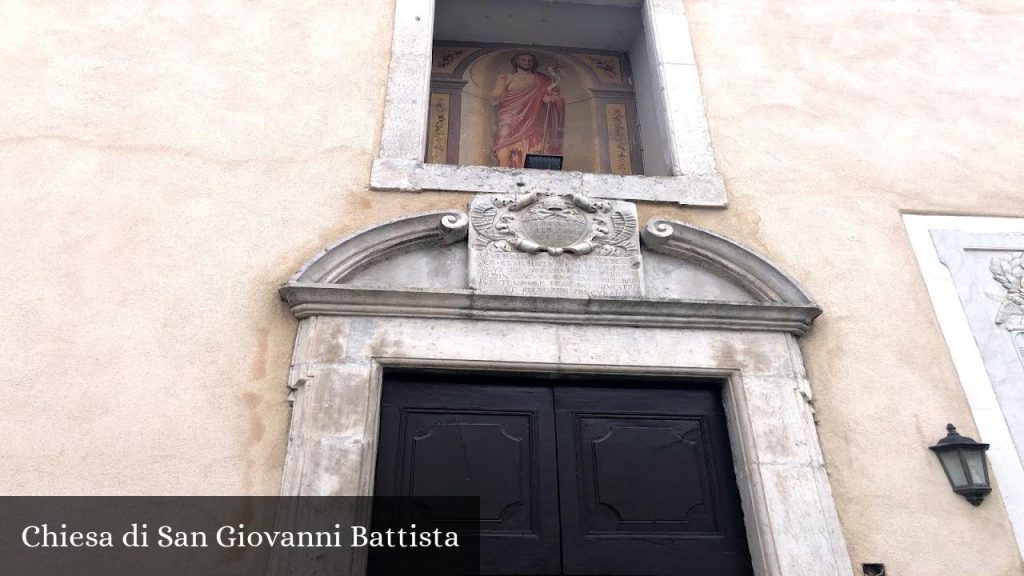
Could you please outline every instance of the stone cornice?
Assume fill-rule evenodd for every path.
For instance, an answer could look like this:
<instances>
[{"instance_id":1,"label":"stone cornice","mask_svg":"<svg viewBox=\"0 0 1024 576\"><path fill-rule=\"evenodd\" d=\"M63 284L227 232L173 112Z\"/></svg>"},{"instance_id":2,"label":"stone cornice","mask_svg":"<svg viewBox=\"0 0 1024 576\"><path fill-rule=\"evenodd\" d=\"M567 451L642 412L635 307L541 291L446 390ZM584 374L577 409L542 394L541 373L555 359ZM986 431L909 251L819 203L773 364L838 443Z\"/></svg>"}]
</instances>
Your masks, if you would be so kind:
<instances>
[{"instance_id":1,"label":"stone cornice","mask_svg":"<svg viewBox=\"0 0 1024 576\"><path fill-rule=\"evenodd\" d=\"M801 305L643 299L591 299L513 296L482 294L470 290L444 291L381 289L332 284L291 281L281 287L280 292L297 318L324 315L457 319L571 324L769 331L779 331L803 335L821 311L814 303Z\"/></svg>"}]
</instances>

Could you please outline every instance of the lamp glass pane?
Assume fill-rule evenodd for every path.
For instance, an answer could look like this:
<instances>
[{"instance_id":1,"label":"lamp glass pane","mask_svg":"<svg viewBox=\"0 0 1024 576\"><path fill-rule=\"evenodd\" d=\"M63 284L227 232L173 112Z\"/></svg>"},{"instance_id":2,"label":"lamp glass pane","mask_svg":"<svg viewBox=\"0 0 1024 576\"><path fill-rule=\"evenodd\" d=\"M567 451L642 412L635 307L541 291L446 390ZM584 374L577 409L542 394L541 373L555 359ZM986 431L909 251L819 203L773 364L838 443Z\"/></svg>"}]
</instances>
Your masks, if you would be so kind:
<instances>
[{"instance_id":1,"label":"lamp glass pane","mask_svg":"<svg viewBox=\"0 0 1024 576\"><path fill-rule=\"evenodd\" d=\"M964 456L972 484L988 484L983 452L975 450L968 451L964 450Z\"/></svg>"},{"instance_id":2,"label":"lamp glass pane","mask_svg":"<svg viewBox=\"0 0 1024 576\"><path fill-rule=\"evenodd\" d=\"M940 458L943 466L952 483L954 488L962 487L967 485L968 481L966 477L964 468L959 455L959 450L939 452Z\"/></svg>"}]
</instances>

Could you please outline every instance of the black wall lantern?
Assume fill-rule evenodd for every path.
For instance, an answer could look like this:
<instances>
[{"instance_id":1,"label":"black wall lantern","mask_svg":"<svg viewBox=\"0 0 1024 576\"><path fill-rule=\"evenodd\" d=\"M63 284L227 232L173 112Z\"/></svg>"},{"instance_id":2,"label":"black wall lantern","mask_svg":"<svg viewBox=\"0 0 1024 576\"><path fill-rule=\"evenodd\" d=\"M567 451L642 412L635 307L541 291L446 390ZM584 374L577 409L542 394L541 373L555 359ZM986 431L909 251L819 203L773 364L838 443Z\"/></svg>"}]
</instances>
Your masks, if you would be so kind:
<instances>
[{"instance_id":1,"label":"black wall lantern","mask_svg":"<svg viewBox=\"0 0 1024 576\"><path fill-rule=\"evenodd\" d=\"M947 424L948 435L929 448L937 455L954 492L961 495L974 505L978 506L991 491L986 463L985 452L989 449L989 444L979 443L972 439L958 434L954 425Z\"/></svg>"}]
</instances>

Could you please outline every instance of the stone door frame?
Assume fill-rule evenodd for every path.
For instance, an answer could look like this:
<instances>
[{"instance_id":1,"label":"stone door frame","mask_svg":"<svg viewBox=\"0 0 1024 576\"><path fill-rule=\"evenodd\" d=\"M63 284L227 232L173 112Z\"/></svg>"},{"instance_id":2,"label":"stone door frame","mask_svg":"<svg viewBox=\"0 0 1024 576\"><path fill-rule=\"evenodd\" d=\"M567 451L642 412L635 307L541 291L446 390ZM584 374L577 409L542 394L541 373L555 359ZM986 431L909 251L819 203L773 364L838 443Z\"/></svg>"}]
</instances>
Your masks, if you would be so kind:
<instances>
[{"instance_id":1,"label":"stone door frame","mask_svg":"<svg viewBox=\"0 0 1024 576\"><path fill-rule=\"evenodd\" d=\"M750 265L734 274L759 286L768 301L751 307L735 303L612 301L581 302L577 299L506 297L504 303L464 290L403 290L346 286L343 282L381 255L463 240L465 214L453 212L414 216L354 235L331 247L304 267L281 291L300 320L289 381L293 411L281 495L372 495L376 459L381 385L384 370L391 368L455 371L490 371L621 376L698 377L721 379L732 450L752 560L757 576L853 575L815 429L810 390L796 336L805 329L792 319L806 313L813 302L769 302L777 296L788 301L803 293L752 263L766 261L730 243L737 252L721 257L723 267L750 258ZM720 238L700 240L700 231L677 222L661 221L649 226L661 239L647 244L664 246L666 239L687 243L678 251L706 258ZM646 317L647 306L661 316Z\"/></svg>"}]
</instances>

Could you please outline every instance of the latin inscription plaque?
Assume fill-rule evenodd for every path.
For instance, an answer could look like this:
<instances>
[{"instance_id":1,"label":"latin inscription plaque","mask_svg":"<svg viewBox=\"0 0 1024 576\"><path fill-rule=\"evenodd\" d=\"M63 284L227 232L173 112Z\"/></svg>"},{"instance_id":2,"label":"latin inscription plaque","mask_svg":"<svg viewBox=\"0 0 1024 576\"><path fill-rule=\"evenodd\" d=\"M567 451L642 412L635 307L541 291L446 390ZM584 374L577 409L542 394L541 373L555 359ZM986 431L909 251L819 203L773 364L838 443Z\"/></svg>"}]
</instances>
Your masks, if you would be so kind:
<instances>
[{"instance_id":1,"label":"latin inscription plaque","mask_svg":"<svg viewBox=\"0 0 1024 576\"><path fill-rule=\"evenodd\" d=\"M474 198L470 205L471 223L469 234L469 282L472 289L486 293L531 296L577 297L635 297L643 295L642 263L635 206L629 202L597 200L574 194L525 193L510 195L481 195Z\"/></svg>"}]
</instances>

